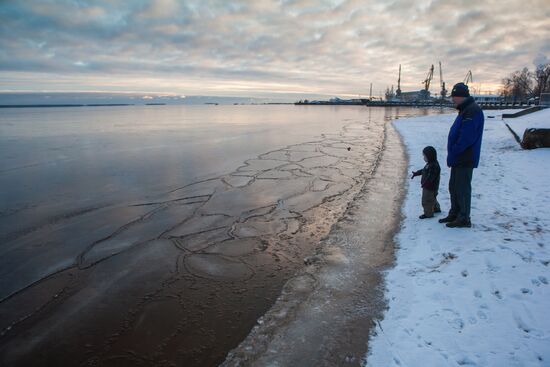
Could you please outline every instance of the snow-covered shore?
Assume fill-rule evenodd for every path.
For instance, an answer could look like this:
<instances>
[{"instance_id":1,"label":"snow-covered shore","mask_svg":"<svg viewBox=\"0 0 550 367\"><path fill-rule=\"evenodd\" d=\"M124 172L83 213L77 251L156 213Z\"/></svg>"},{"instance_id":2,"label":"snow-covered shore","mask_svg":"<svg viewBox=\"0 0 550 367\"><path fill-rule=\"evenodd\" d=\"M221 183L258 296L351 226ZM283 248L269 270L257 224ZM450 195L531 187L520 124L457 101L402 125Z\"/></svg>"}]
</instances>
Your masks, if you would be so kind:
<instances>
[{"instance_id":1,"label":"snow-covered shore","mask_svg":"<svg viewBox=\"0 0 550 367\"><path fill-rule=\"evenodd\" d=\"M409 155L409 171L423 167L422 148L431 144L437 149L442 170L439 198L443 212L434 219L422 220L417 218L422 211L420 203L421 190L419 180L408 180L408 191L402 209L404 218L401 229L395 238L397 247L395 266L386 273L386 295L389 307L370 341L366 364L373 367L405 366L550 366L550 283L550 149L521 150L502 120L502 111L485 111L485 128L480 167L474 171L472 201L472 229L449 229L436 220L445 216L450 204L447 186L450 171L446 167L446 137L455 115L436 115L394 121L394 125L402 136ZM524 117L505 120L521 137L526 127L550 127L550 108Z\"/></svg>"}]
</instances>

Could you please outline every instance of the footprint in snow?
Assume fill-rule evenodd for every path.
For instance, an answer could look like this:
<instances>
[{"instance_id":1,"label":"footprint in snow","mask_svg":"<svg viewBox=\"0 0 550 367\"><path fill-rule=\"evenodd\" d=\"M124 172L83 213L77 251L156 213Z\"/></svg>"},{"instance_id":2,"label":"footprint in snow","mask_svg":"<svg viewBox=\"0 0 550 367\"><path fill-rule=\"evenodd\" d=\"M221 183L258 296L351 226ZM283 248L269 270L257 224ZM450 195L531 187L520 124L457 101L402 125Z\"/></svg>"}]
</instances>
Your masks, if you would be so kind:
<instances>
[{"instance_id":1,"label":"footprint in snow","mask_svg":"<svg viewBox=\"0 0 550 367\"><path fill-rule=\"evenodd\" d=\"M478 366L474 361L467 357L462 357L456 361L458 365L463 366Z\"/></svg>"},{"instance_id":2,"label":"footprint in snow","mask_svg":"<svg viewBox=\"0 0 550 367\"><path fill-rule=\"evenodd\" d=\"M529 325L527 325L521 316L515 312L514 312L513 316L516 323L516 326L522 331L526 333L530 333L532 329Z\"/></svg>"},{"instance_id":3,"label":"footprint in snow","mask_svg":"<svg viewBox=\"0 0 550 367\"><path fill-rule=\"evenodd\" d=\"M487 318L487 315L482 311L480 309L477 313L478 318L484 320L488 319Z\"/></svg>"},{"instance_id":4,"label":"footprint in snow","mask_svg":"<svg viewBox=\"0 0 550 367\"><path fill-rule=\"evenodd\" d=\"M521 288L521 292L524 294L531 294L533 293L532 290L531 290L527 288Z\"/></svg>"},{"instance_id":5,"label":"footprint in snow","mask_svg":"<svg viewBox=\"0 0 550 367\"><path fill-rule=\"evenodd\" d=\"M451 325L457 330L462 330L464 327L464 322L461 318L457 318L451 321Z\"/></svg>"},{"instance_id":6,"label":"footprint in snow","mask_svg":"<svg viewBox=\"0 0 550 367\"><path fill-rule=\"evenodd\" d=\"M492 273L498 272L500 269L500 267L495 265L488 259L486 259L486 266L488 271Z\"/></svg>"},{"instance_id":7,"label":"footprint in snow","mask_svg":"<svg viewBox=\"0 0 550 367\"><path fill-rule=\"evenodd\" d=\"M461 331L464 327L464 322L462 318L460 317L461 315L456 310L450 309L443 309L442 311L451 315L448 315L447 321L449 325L455 329Z\"/></svg>"}]
</instances>

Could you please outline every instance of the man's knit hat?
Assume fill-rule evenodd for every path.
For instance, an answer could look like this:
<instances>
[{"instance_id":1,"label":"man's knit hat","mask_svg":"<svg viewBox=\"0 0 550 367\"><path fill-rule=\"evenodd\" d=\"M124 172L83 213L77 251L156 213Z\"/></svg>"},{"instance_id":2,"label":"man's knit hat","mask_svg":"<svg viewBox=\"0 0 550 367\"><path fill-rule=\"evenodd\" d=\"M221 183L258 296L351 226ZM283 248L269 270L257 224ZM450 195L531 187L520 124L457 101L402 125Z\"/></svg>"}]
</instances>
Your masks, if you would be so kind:
<instances>
[{"instance_id":1,"label":"man's knit hat","mask_svg":"<svg viewBox=\"0 0 550 367\"><path fill-rule=\"evenodd\" d=\"M461 82L456 84L455 84L452 90L451 95L453 97L468 97L470 96L468 86L465 84Z\"/></svg>"}]
</instances>

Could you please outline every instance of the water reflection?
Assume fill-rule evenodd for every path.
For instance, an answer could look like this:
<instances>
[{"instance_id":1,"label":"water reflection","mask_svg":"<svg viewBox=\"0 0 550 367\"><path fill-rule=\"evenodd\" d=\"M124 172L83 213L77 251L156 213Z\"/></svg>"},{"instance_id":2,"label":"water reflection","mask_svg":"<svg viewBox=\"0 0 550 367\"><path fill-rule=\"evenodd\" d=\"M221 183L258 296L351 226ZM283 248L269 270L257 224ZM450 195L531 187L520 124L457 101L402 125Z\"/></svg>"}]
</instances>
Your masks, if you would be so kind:
<instances>
[{"instance_id":1,"label":"water reflection","mask_svg":"<svg viewBox=\"0 0 550 367\"><path fill-rule=\"evenodd\" d=\"M34 363L43 354L51 364L66 361L111 364L130 363L137 354L151 363L167 359L175 363L217 364L228 349L237 344L276 297L282 285L343 212L368 175L382 147L385 122L402 114L426 114L428 110L383 108L300 106L165 106L56 110L41 115L20 110L1 115L2 188L2 234L0 296L7 311L0 328L31 332L42 341L29 350L6 352L10 345L25 344L25 334L9 332L3 349L5 361ZM138 342L152 333L157 336L145 346ZM62 330L67 340L59 343L54 336ZM20 325L21 315L31 315L31 321ZM226 330L234 330L219 341L220 335ZM49 311L44 319L42 309Z\"/></svg>"}]
</instances>

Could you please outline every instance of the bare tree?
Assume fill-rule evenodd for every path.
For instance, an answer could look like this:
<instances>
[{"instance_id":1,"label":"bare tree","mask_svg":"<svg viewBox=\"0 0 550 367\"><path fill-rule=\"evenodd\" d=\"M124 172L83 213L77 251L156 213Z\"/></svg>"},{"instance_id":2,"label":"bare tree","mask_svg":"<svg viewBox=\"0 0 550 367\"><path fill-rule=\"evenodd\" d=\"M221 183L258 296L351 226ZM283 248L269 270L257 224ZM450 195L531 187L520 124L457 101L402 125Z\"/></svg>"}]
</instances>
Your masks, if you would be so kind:
<instances>
[{"instance_id":1,"label":"bare tree","mask_svg":"<svg viewBox=\"0 0 550 367\"><path fill-rule=\"evenodd\" d=\"M533 75L526 67L520 71L517 71L511 74L507 77L502 80L503 86L501 94L507 98L510 98L514 101L525 101L534 95L533 80Z\"/></svg>"},{"instance_id":2,"label":"bare tree","mask_svg":"<svg viewBox=\"0 0 550 367\"><path fill-rule=\"evenodd\" d=\"M546 93L550 92L550 61L549 63L538 65L535 71L533 76L535 84L534 91L534 96L537 97L542 93Z\"/></svg>"}]
</instances>

